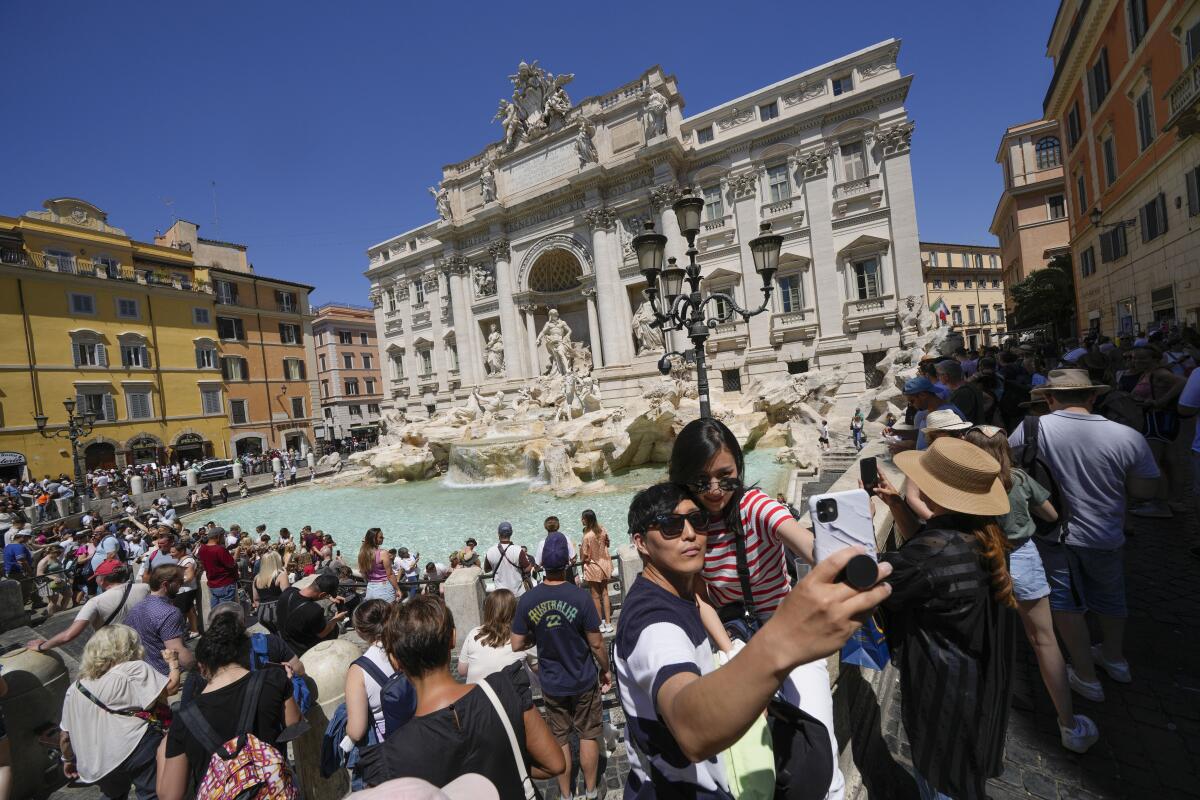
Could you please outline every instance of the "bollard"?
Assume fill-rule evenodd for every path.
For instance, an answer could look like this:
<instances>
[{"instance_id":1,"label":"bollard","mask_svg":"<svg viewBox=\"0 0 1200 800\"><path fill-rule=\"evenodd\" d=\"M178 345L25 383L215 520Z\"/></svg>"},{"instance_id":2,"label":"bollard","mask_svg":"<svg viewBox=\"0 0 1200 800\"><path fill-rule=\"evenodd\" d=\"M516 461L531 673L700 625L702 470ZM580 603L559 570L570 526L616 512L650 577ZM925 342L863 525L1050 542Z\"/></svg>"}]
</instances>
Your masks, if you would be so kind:
<instances>
[{"instance_id":1,"label":"bollard","mask_svg":"<svg viewBox=\"0 0 1200 800\"><path fill-rule=\"evenodd\" d=\"M242 463L239 461L235 460L233 464L232 471L233 481L237 482L243 478L244 474Z\"/></svg>"},{"instance_id":2,"label":"bollard","mask_svg":"<svg viewBox=\"0 0 1200 800\"><path fill-rule=\"evenodd\" d=\"M643 563L634 545L626 544L618 547L618 573L621 583L621 600L623 605L635 579L643 570Z\"/></svg>"},{"instance_id":3,"label":"bollard","mask_svg":"<svg viewBox=\"0 0 1200 800\"><path fill-rule=\"evenodd\" d=\"M58 655L52 651L43 653L21 648L0 658L0 668L8 685L8 695L0 699L11 744L11 757L13 772L12 797L19 798L41 797L59 783L59 764L39 742L39 735L46 727L56 727L60 720L65 693L70 681L68 670Z\"/></svg>"},{"instance_id":4,"label":"bollard","mask_svg":"<svg viewBox=\"0 0 1200 800\"><path fill-rule=\"evenodd\" d=\"M199 607L196 610L200 617L201 626L199 630L207 630L209 625L211 597L206 574L201 573L199 583L199 595L197 599Z\"/></svg>"},{"instance_id":5,"label":"bollard","mask_svg":"<svg viewBox=\"0 0 1200 800\"><path fill-rule=\"evenodd\" d=\"M20 583L16 580L5 578L0 578L0 633L29 624L29 614L25 609L23 595Z\"/></svg>"},{"instance_id":6,"label":"bollard","mask_svg":"<svg viewBox=\"0 0 1200 800\"><path fill-rule=\"evenodd\" d=\"M61 519L71 515L72 511L71 506L73 498L58 498L52 501L56 506L58 517Z\"/></svg>"},{"instance_id":7,"label":"bollard","mask_svg":"<svg viewBox=\"0 0 1200 800\"><path fill-rule=\"evenodd\" d=\"M316 459L314 453L310 450L306 455L306 459L307 465L310 470L315 470Z\"/></svg>"},{"instance_id":8,"label":"bollard","mask_svg":"<svg viewBox=\"0 0 1200 800\"><path fill-rule=\"evenodd\" d=\"M271 461L272 470L273 474L280 474L282 465L281 460L277 457L273 457Z\"/></svg>"},{"instance_id":9,"label":"bollard","mask_svg":"<svg viewBox=\"0 0 1200 800\"><path fill-rule=\"evenodd\" d=\"M486 593L483 580L481 578L482 570L478 567L457 569L448 577L444 584L444 601L454 617L455 628L465 637L466 632L482 623L482 611Z\"/></svg>"},{"instance_id":10,"label":"bollard","mask_svg":"<svg viewBox=\"0 0 1200 800\"><path fill-rule=\"evenodd\" d=\"M343 702L346 675L352 662L363 654L359 647L343 638L319 643L301 657L309 687L316 700L305 716L311 727L305 734L292 742L293 754L297 778L305 800L339 800L350 792L349 773L343 768L328 779L322 778L320 773L321 747L325 729L338 706Z\"/></svg>"},{"instance_id":11,"label":"bollard","mask_svg":"<svg viewBox=\"0 0 1200 800\"><path fill-rule=\"evenodd\" d=\"M145 490L143 477L139 475L134 475L130 482L131 495L139 495L144 494Z\"/></svg>"},{"instance_id":12,"label":"bollard","mask_svg":"<svg viewBox=\"0 0 1200 800\"><path fill-rule=\"evenodd\" d=\"M198 486L198 474L194 468L189 468L186 472L186 487L193 488Z\"/></svg>"}]
</instances>

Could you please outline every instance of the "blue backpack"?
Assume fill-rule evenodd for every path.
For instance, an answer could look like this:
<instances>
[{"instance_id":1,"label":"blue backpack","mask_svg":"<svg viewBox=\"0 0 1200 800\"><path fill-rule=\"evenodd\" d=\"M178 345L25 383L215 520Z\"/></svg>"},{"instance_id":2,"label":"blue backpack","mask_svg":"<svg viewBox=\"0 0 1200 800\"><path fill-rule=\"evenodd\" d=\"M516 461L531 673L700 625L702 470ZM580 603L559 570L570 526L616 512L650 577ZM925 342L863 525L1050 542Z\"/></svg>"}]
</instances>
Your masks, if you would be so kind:
<instances>
[{"instance_id":1,"label":"blue backpack","mask_svg":"<svg viewBox=\"0 0 1200 800\"><path fill-rule=\"evenodd\" d=\"M251 638L251 671L256 671L269 662L267 634L259 633L252 633ZM293 698L297 704L302 715L306 714L312 704L312 695L304 678L298 675L292 676Z\"/></svg>"},{"instance_id":2,"label":"blue backpack","mask_svg":"<svg viewBox=\"0 0 1200 800\"><path fill-rule=\"evenodd\" d=\"M385 738L391 735L410 720L414 716L417 703L415 689L404 674L397 672L390 676L386 675L375 663L364 655L351 663L360 667L380 688L381 707L384 720L384 732Z\"/></svg>"}]
</instances>

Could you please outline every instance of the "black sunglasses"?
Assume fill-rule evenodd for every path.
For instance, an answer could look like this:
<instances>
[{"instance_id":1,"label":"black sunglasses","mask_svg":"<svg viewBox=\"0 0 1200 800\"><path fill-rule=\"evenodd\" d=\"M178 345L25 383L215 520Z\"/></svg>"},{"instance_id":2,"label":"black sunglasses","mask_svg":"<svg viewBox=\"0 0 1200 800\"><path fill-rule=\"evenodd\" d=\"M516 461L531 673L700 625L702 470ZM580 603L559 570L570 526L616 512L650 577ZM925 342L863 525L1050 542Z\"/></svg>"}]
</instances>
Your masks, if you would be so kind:
<instances>
[{"instance_id":1,"label":"black sunglasses","mask_svg":"<svg viewBox=\"0 0 1200 800\"><path fill-rule=\"evenodd\" d=\"M682 535L684 528L685 522L691 525L694 531L700 531L705 530L709 522L709 516L705 511L696 510L685 514L670 513L657 515L650 524L650 528L658 528L665 539L674 539Z\"/></svg>"},{"instance_id":2,"label":"black sunglasses","mask_svg":"<svg viewBox=\"0 0 1200 800\"><path fill-rule=\"evenodd\" d=\"M687 488L698 494L702 494L709 491L712 483L715 480L718 487L721 491L729 492L736 491L742 488L742 483L738 477L727 477L714 479L706 477L703 477L686 484Z\"/></svg>"}]
</instances>

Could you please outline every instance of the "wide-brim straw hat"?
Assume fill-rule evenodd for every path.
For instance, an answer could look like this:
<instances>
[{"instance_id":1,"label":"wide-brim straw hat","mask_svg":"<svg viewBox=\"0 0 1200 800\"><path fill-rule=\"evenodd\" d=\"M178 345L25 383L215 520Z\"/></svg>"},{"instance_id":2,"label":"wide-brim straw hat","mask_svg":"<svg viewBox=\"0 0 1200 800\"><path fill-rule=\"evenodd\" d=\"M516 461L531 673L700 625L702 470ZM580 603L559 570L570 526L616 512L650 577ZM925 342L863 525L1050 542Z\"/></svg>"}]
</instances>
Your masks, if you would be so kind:
<instances>
[{"instance_id":1,"label":"wide-brim straw hat","mask_svg":"<svg viewBox=\"0 0 1200 800\"><path fill-rule=\"evenodd\" d=\"M1082 369L1055 369L1048 373L1046 383L1032 390L1030 395L1035 398L1041 398L1046 392L1061 391L1073 391L1090 390L1098 394L1103 394L1111 388L1107 385L1093 383L1087 371Z\"/></svg>"},{"instance_id":2,"label":"wide-brim straw hat","mask_svg":"<svg viewBox=\"0 0 1200 800\"><path fill-rule=\"evenodd\" d=\"M950 409L939 409L931 412L926 416L922 432L927 435L931 432L942 432L946 433L964 431L972 427L972 423L963 420L957 413Z\"/></svg>"},{"instance_id":3,"label":"wide-brim straw hat","mask_svg":"<svg viewBox=\"0 0 1200 800\"><path fill-rule=\"evenodd\" d=\"M1000 464L979 447L953 437L943 437L936 440L925 451L904 451L894 455L894 463L906 476L914 481L923 494L940 506L948 510L976 516L994 516L1006 514L1011 510L1008 494L999 478Z\"/></svg>"}]
</instances>

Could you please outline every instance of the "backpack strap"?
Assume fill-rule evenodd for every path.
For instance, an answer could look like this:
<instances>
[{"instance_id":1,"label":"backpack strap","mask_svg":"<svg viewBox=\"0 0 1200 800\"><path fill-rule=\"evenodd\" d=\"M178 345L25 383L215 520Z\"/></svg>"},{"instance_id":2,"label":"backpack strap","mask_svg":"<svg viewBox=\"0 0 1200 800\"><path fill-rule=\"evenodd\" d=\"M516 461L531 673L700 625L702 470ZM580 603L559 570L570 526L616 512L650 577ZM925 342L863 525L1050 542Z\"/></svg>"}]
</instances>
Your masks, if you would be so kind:
<instances>
[{"instance_id":1,"label":"backpack strap","mask_svg":"<svg viewBox=\"0 0 1200 800\"><path fill-rule=\"evenodd\" d=\"M385 675L381 668L376 664L364 655L352 662L352 665L358 665L365 673L369 674L379 687L384 687L391 678Z\"/></svg>"},{"instance_id":2,"label":"backpack strap","mask_svg":"<svg viewBox=\"0 0 1200 800\"><path fill-rule=\"evenodd\" d=\"M743 596L743 616L752 631L757 629L758 623L755 604L753 598L745 544L744 531L741 521L741 496L733 500L737 509L733 528L738 577Z\"/></svg>"},{"instance_id":3,"label":"backpack strap","mask_svg":"<svg viewBox=\"0 0 1200 800\"><path fill-rule=\"evenodd\" d=\"M1039 443L1040 421L1038 417L1030 415L1025 417L1022 423L1023 435L1023 445L1020 466L1028 471L1035 463L1039 453Z\"/></svg>"},{"instance_id":4,"label":"backpack strap","mask_svg":"<svg viewBox=\"0 0 1200 800\"><path fill-rule=\"evenodd\" d=\"M238 722L239 740L239 749L246 734L251 731L257 717L258 707L258 702L266 675L264 670L251 673L250 682L246 690Z\"/></svg>"},{"instance_id":5,"label":"backpack strap","mask_svg":"<svg viewBox=\"0 0 1200 800\"><path fill-rule=\"evenodd\" d=\"M222 759L227 760L234 757L224 749L224 746L211 726L198 709L194 703L189 703L178 708L178 718L197 740L205 750L220 755Z\"/></svg>"},{"instance_id":6,"label":"backpack strap","mask_svg":"<svg viewBox=\"0 0 1200 800\"><path fill-rule=\"evenodd\" d=\"M250 638L251 642L251 650L250 667L251 671L256 671L269 661L268 641L265 633L253 633Z\"/></svg>"}]
</instances>

